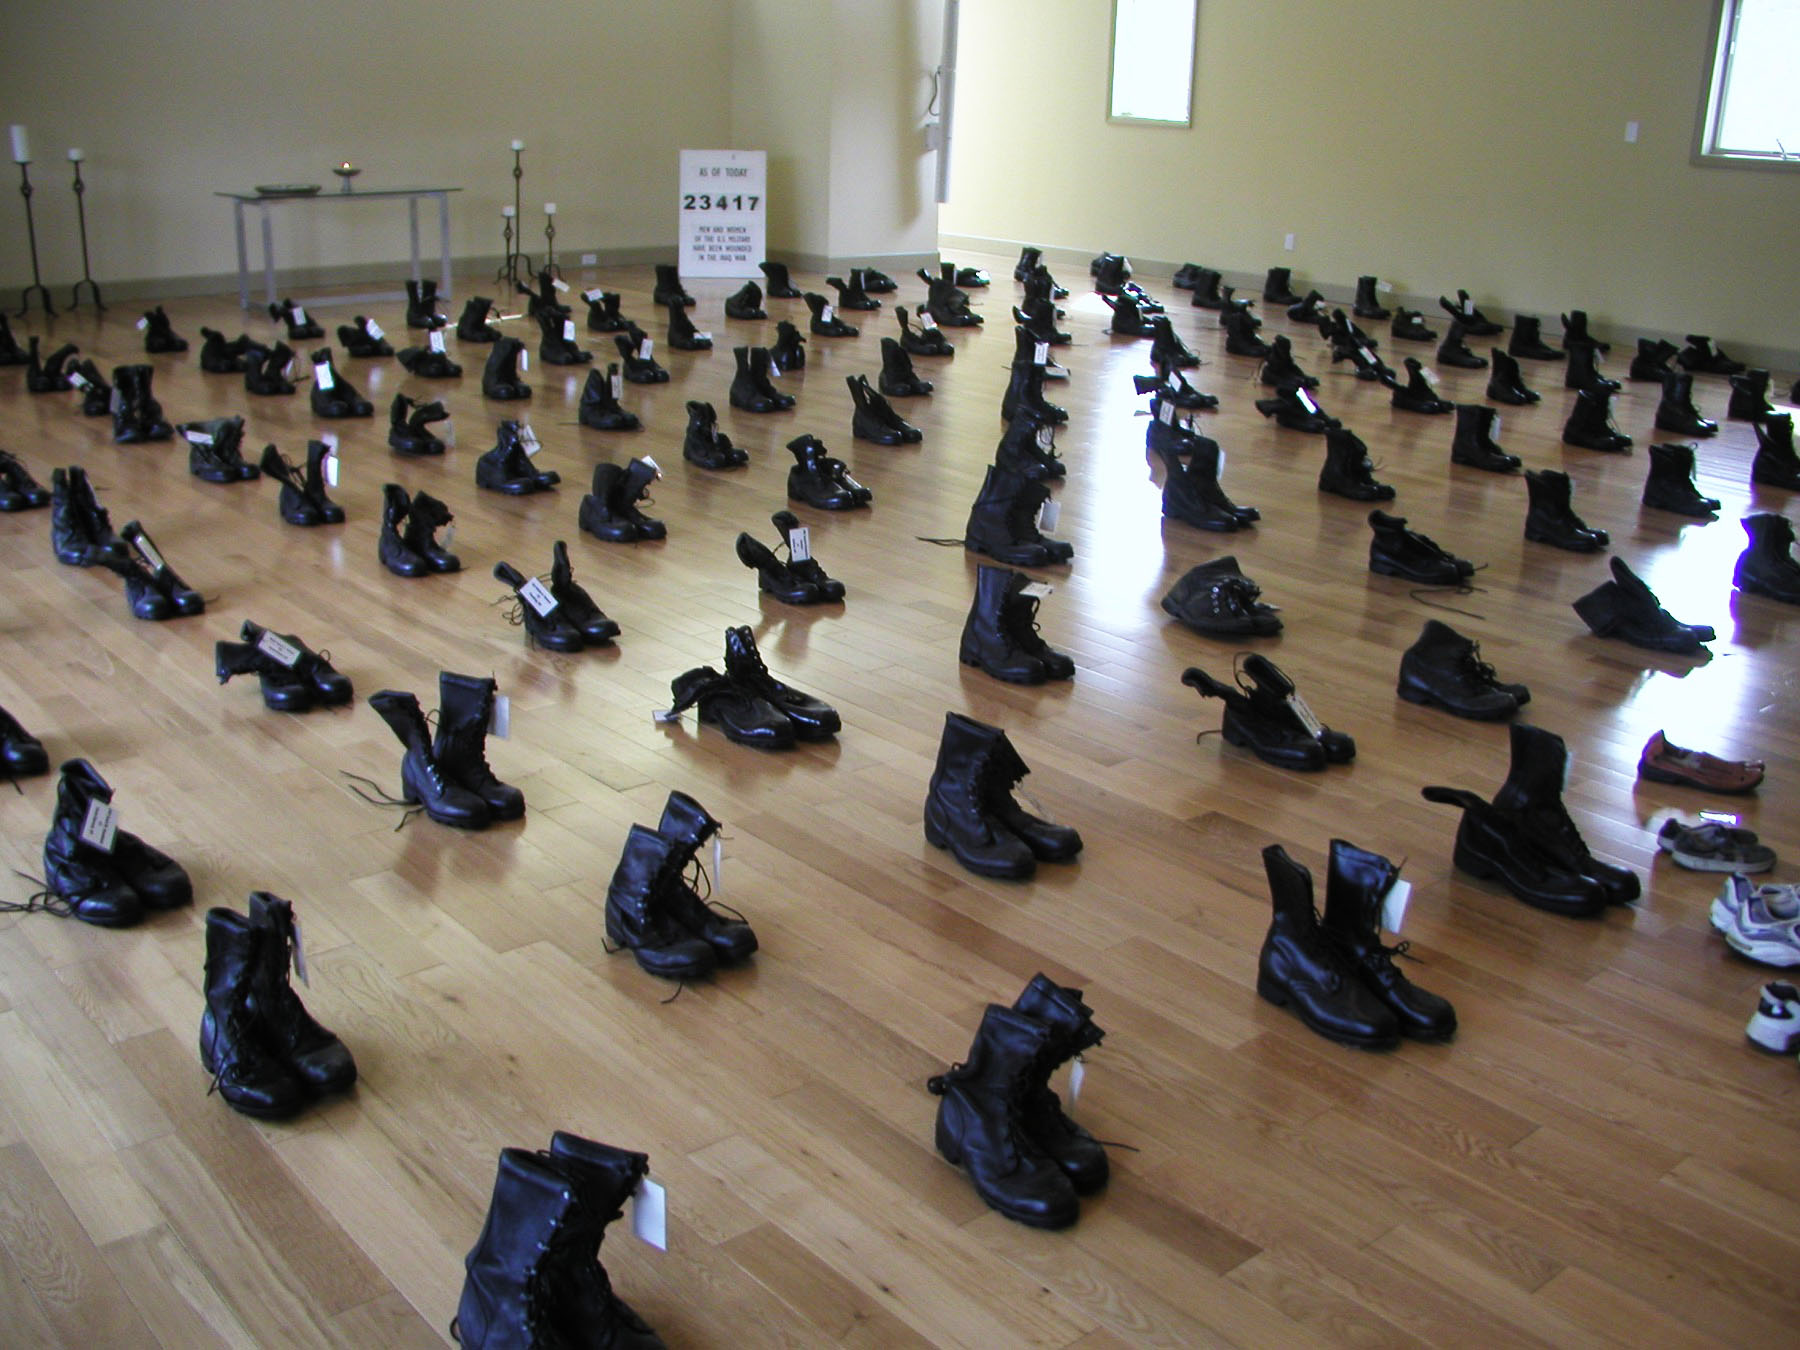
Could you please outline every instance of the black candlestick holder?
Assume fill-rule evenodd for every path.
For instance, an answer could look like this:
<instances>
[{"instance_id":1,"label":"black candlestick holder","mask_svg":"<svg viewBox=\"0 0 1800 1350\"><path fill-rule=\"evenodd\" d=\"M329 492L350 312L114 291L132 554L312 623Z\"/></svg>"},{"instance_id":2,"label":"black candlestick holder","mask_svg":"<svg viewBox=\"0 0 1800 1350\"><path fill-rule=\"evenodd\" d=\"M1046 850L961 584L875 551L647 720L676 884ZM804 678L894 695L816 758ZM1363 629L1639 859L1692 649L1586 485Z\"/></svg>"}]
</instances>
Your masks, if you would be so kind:
<instances>
[{"instance_id":1,"label":"black candlestick holder","mask_svg":"<svg viewBox=\"0 0 1800 1350\"><path fill-rule=\"evenodd\" d=\"M554 258L555 216L547 213L545 230L546 248L544 271L557 278L562 278L562 270Z\"/></svg>"},{"instance_id":2,"label":"black candlestick holder","mask_svg":"<svg viewBox=\"0 0 1800 1350\"><path fill-rule=\"evenodd\" d=\"M93 302L96 309L103 313L107 308L101 297L100 289L91 276L88 241L85 223L85 211L84 200L85 186L82 176L81 161L75 159L72 163L74 177L72 187L77 204L83 276L72 288L71 310L78 307L81 302L81 290L85 284L92 292Z\"/></svg>"},{"instance_id":3,"label":"black candlestick holder","mask_svg":"<svg viewBox=\"0 0 1800 1350\"><path fill-rule=\"evenodd\" d=\"M532 271L529 256L513 250L513 220L509 218L504 231L507 247L507 252L503 263L496 273L495 282L510 281L515 288L520 284L520 271L522 266L528 276ZM522 168L522 149L513 149L514 163L512 170L515 188L514 218L519 220L518 242L522 244L523 232L523 223L520 217Z\"/></svg>"},{"instance_id":4,"label":"black candlestick holder","mask_svg":"<svg viewBox=\"0 0 1800 1350\"><path fill-rule=\"evenodd\" d=\"M30 251L34 280L31 286L23 288L21 309L15 313L21 317L27 314L34 294L40 296L47 317L54 317L55 312L50 291L41 282L32 207L33 190L29 177L29 161L23 161L18 164L21 172L21 184L20 191L24 201Z\"/></svg>"}]
</instances>

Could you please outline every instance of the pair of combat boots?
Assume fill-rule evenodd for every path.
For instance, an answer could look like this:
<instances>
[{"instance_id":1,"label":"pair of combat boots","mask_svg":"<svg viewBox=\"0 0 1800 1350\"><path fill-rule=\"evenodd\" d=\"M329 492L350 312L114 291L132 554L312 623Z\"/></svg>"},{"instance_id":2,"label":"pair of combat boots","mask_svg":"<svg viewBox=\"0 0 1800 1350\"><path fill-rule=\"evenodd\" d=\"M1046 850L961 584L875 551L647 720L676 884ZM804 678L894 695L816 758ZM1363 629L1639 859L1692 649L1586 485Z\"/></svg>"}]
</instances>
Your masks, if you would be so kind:
<instances>
[{"instance_id":1,"label":"pair of combat boots","mask_svg":"<svg viewBox=\"0 0 1800 1350\"><path fill-rule=\"evenodd\" d=\"M192 901L192 882L180 864L134 834L118 828L118 813L112 805L113 789L86 759L72 759L62 764L51 826L44 843L45 888L42 907L52 913L103 927L129 927L141 921L147 912L177 908ZM37 896L22 907L38 908Z\"/></svg>"},{"instance_id":2,"label":"pair of combat boots","mask_svg":"<svg viewBox=\"0 0 1800 1350\"><path fill-rule=\"evenodd\" d=\"M951 711L947 718L924 809L924 835L930 845L950 851L960 864L977 875L1006 879L1024 879L1033 875L1039 862L1073 862L1083 843L1077 831L1025 811L1013 797L1012 788L1030 772L1003 730Z\"/></svg>"},{"instance_id":3,"label":"pair of combat boots","mask_svg":"<svg viewBox=\"0 0 1800 1350\"><path fill-rule=\"evenodd\" d=\"M841 728L841 718L832 706L773 677L763 662L749 625L726 629L723 673L708 665L686 671L671 682L672 706L658 720L673 721L688 707L696 707L701 722L718 726L731 741L761 749L787 749L802 741L830 740Z\"/></svg>"},{"instance_id":4,"label":"pair of combat boots","mask_svg":"<svg viewBox=\"0 0 1800 1350\"><path fill-rule=\"evenodd\" d=\"M690 865L696 867L696 879L705 879L705 868L697 861L700 848L717 837L722 824L689 795L675 790L669 795L657 828L633 824L607 891L605 923L608 940L617 947L629 948L643 971L662 978L685 979L707 975L720 965L737 965L757 951L758 941L749 923L724 915L697 892L685 874Z\"/></svg>"},{"instance_id":5,"label":"pair of combat boots","mask_svg":"<svg viewBox=\"0 0 1800 1350\"><path fill-rule=\"evenodd\" d=\"M382 689L367 700L404 746L398 803L422 808L431 820L454 827L480 829L492 822L521 819L525 810L524 794L517 788L499 780L485 758L485 741L495 716L497 687L494 679L446 672L440 673L440 703L435 737L428 726L416 694Z\"/></svg>"},{"instance_id":6,"label":"pair of combat boots","mask_svg":"<svg viewBox=\"0 0 1800 1350\"><path fill-rule=\"evenodd\" d=\"M523 625L529 644L564 653L581 651L589 647L609 646L620 631L619 625L602 612L587 591L574 580L565 541L557 540L553 548L553 561L547 584L535 577L527 578L505 561L497 562L492 574L511 588L518 602L516 614L509 614L509 621Z\"/></svg>"},{"instance_id":7,"label":"pair of combat boots","mask_svg":"<svg viewBox=\"0 0 1800 1350\"><path fill-rule=\"evenodd\" d=\"M422 491L411 495L400 485L389 483L383 487L383 520L378 542L378 556L383 565L397 576L412 578L461 570L461 560L436 540L436 531L455 519L446 504Z\"/></svg>"}]
</instances>

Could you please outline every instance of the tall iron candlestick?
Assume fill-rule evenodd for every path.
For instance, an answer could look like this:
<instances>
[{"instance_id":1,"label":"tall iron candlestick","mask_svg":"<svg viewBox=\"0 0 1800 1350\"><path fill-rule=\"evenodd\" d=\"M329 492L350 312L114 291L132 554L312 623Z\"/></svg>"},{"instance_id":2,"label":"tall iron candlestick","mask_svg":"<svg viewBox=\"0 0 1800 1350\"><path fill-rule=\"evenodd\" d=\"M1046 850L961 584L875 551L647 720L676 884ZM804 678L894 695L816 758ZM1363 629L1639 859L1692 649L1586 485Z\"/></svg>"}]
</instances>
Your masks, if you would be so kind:
<instances>
[{"instance_id":1,"label":"tall iron candlestick","mask_svg":"<svg viewBox=\"0 0 1800 1350\"><path fill-rule=\"evenodd\" d=\"M28 313L33 293L40 295L47 316L54 317L55 313L50 292L41 282L35 236L35 229L31 202L33 190L29 177L29 160L20 160L21 182L20 192L24 200L30 250L34 279L33 284L22 291L22 308L15 313L20 317Z\"/></svg>"},{"instance_id":2,"label":"tall iron candlestick","mask_svg":"<svg viewBox=\"0 0 1800 1350\"><path fill-rule=\"evenodd\" d=\"M560 279L563 271L554 259L555 215L555 203L547 203L546 208L546 224L545 228L546 248L544 271Z\"/></svg>"},{"instance_id":3,"label":"tall iron candlestick","mask_svg":"<svg viewBox=\"0 0 1800 1350\"><path fill-rule=\"evenodd\" d=\"M72 289L71 309L79 307L81 289L84 284L91 289L96 309L103 312L108 308L103 302L99 288L91 276L88 243L85 225L84 193L85 187L82 177L82 156L78 150L70 150L69 155L73 169L73 189L77 203L82 262L84 275L82 280L77 282Z\"/></svg>"},{"instance_id":4,"label":"tall iron candlestick","mask_svg":"<svg viewBox=\"0 0 1800 1350\"><path fill-rule=\"evenodd\" d=\"M509 239L509 249L505 262L496 275L496 282L509 280L516 287L520 284L519 271L522 264L528 275L532 271L528 255L513 251ZM515 186L514 217L519 223L518 243L522 244L523 222L520 215L522 170L521 157L525 147L522 141L514 140L511 145L514 161L512 172Z\"/></svg>"}]
</instances>

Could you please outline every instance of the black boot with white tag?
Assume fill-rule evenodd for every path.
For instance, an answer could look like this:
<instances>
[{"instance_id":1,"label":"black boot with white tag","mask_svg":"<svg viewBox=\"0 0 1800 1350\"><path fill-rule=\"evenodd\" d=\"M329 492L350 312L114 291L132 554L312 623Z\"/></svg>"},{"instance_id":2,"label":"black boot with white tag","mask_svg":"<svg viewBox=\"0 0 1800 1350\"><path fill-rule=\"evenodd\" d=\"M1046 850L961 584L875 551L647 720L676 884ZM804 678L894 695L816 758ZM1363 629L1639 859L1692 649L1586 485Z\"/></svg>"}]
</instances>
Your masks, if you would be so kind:
<instances>
[{"instance_id":1,"label":"black boot with white tag","mask_svg":"<svg viewBox=\"0 0 1800 1350\"><path fill-rule=\"evenodd\" d=\"M749 463L748 453L733 444L729 436L719 428L717 414L711 403L690 400L686 405L688 420L683 442L683 459L702 468L718 470L742 467Z\"/></svg>"},{"instance_id":2,"label":"black boot with white tag","mask_svg":"<svg viewBox=\"0 0 1800 1350\"><path fill-rule=\"evenodd\" d=\"M1409 375L1407 384L1394 388L1391 400L1392 406L1400 410L1431 415L1442 415L1451 413L1456 405L1438 395L1436 385L1416 358L1408 357L1404 363Z\"/></svg>"},{"instance_id":3,"label":"black boot with white tag","mask_svg":"<svg viewBox=\"0 0 1800 1350\"><path fill-rule=\"evenodd\" d=\"M528 369L528 362L523 343L515 337L504 336L495 341L483 370L482 391L484 397L501 401L514 401L528 399L532 396L532 389L523 383L520 377L521 371Z\"/></svg>"},{"instance_id":4,"label":"black boot with white tag","mask_svg":"<svg viewBox=\"0 0 1800 1350\"><path fill-rule=\"evenodd\" d=\"M1323 725L1297 693L1291 680L1266 658L1254 653L1242 658L1238 689L1222 683L1194 666L1185 671L1181 681L1207 697L1219 698L1225 705L1222 733L1227 742L1247 749L1271 764L1292 770L1320 771L1329 763L1343 763L1355 758L1354 739Z\"/></svg>"},{"instance_id":5,"label":"black boot with white tag","mask_svg":"<svg viewBox=\"0 0 1800 1350\"><path fill-rule=\"evenodd\" d=\"M188 342L174 331L170 320L160 304L143 314L140 325L144 333L145 349L148 354L168 354L184 352L189 348Z\"/></svg>"},{"instance_id":6,"label":"black boot with white tag","mask_svg":"<svg viewBox=\"0 0 1800 1350\"><path fill-rule=\"evenodd\" d=\"M192 883L181 865L134 834L119 828L119 815L113 804L113 790L86 759L73 759L61 765L55 813L44 847L45 877L50 900L69 906L72 916L100 926L121 927L139 922L146 910L167 910L192 902Z\"/></svg>"},{"instance_id":7,"label":"black boot with white tag","mask_svg":"<svg viewBox=\"0 0 1800 1350\"><path fill-rule=\"evenodd\" d=\"M625 333L615 336L614 342L621 356L623 378L629 382L639 384L657 384L669 382L669 372L658 364L654 357L654 341L633 324Z\"/></svg>"},{"instance_id":8,"label":"black boot with white tag","mask_svg":"<svg viewBox=\"0 0 1800 1350\"><path fill-rule=\"evenodd\" d=\"M560 482L560 476L553 471L540 471L534 467L534 456L542 446L529 424L504 419L497 427L495 446L478 458L475 471L476 486L510 495L525 495L550 490Z\"/></svg>"},{"instance_id":9,"label":"black boot with white tag","mask_svg":"<svg viewBox=\"0 0 1800 1350\"><path fill-rule=\"evenodd\" d=\"M569 653L581 651L586 645L584 636L568 620L552 592L536 577L526 578L507 562L496 562L493 574L511 589L518 601L517 612L529 645L535 645L551 651Z\"/></svg>"},{"instance_id":10,"label":"black boot with white tag","mask_svg":"<svg viewBox=\"0 0 1800 1350\"><path fill-rule=\"evenodd\" d=\"M314 382L310 400L314 415L330 419L371 417L373 413L373 405L336 371L330 348L320 348L311 353L314 371Z\"/></svg>"},{"instance_id":11,"label":"black boot with white tag","mask_svg":"<svg viewBox=\"0 0 1800 1350\"><path fill-rule=\"evenodd\" d=\"M339 325L336 331L339 343L344 349L347 356L359 359L389 357L395 354L392 346L386 341L384 331L373 320L358 314L351 325Z\"/></svg>"},{"instance_id":12,"label":"black boot with white tag","mask_svg":"<svg viewBox=\"0 0 1800 1350\"><path fill-rule=\"evenodd\" d=\"M283 457L273 444L265 445L260 462L261 472L281 485L278 497L278 512L283 522L300 527L315 527L325 523L323 514L307 495L303 471Z\"/></svg>"},{"instance_id":13,"label":"black boot with white tag","mask_svg":"<svg viewBox=\"0 0 1800 1350\"><path fill-rule=\"evenodd\" d=\"M476 792L453 780L433 749L432 736L416 696L408 691L381 690L368 698L368 705L380 716L404 747L401 771L399 803L421 806L432 821L456 828L477 829L486 827L492 818L488 804Z\"/></svg>"},{"instance_id":14,"label":"black boot with white tag","mask_svg":"<svg viewBox=\"0 0 1800 1350\"><path fill-rule=\"evenodd\" d=\"M856 337L860 330L837 316L834 308L824 296L808 292L804 297L811 314L810 330L814 335L828 337Z\"/></svg>"},{"instance_id":15,"label":"black boot with white tag","mask_svg":"<svg viewBox=\"0 0 1800 1350\"><path fill-rule=\"evenodd\" d=\"M72 386L82 393L81 411L84 416L93 417L107 416L111 414L113 389L94 362L88 358L73 363L69 375Z\"/></svg>"},{"instance_id":16,"label":"black boot with white tag","mask_svg":"<svg viewBox=\"0 0 1800 1350\"><path fill-rule=\"evenodd\" d=\"M299 656L295 650L292 662L284 662L271 655L257 643L217 641L215 645L215 673L220 684L226 684L233 676L253 674L258 676L264 705L272 711L298 713L310 711L317 703L313 686L297 669Z\"/></svg>"},{"instance_id":17,"label":"black boot with white tag","mask_svg":"<svg viewBox=\"0 0 1800 1350\"><path fill-rule=\"evenodd\" d=\"M410 328L431 329L443 326L448 320L436 313L437 293L437 281L427 279L419 281L408 280L405 284L408 300L405 316L406 326Z\"/></svg>"},{"instance_id":18,"label":"black boot with white tag","mask_svg":"<svg viewBox=\"0 0 1800 1350\"><path fill-rule=\"evenodd\" d=\"M254 396L290 396L297 392L297 386L290 377L291 364L296 353L284 343L278 342L272 349L253 344L246 352L243 366L245 391Z\"/></svg>"},{"instance_id":19,"label":"black boot with white tag","mask_svg":"<svg viewBox=\"0 0 1800 1350\"><path fill-rule=\"evenodd\" d=\"M582 293L589 306L586 326L589 331L604 333L617 333L625 331L632 326L631 321L620 312L620 293L606 291L600 288L593 288Z\"/></svg>"},{"instance_id":20,"label":"black boot with white tag","mask_svg":"<svg viewBox=\"0 0 1800 1350\"><path fill-rule=\"evenodd\" d=\"M806 362L806 339L801 335L797 326L785 319L777 323L777 341L768 349L771 369L774 373L783 375L804 369Z\"/></svg>"},{"instance_id":21,"label":"black boot with white tag","mask_svg":"<svg viewBox=\"0 0 1800 1350\"><path fill-rule=\"evenodd\" d=\"M446 448L445 442L430 430L432 424L447 421L450 415L442 402L419 403L402 393L397 393L390 408L390 425L387 444L397 453L406 457L425 457L442 455Z\"/></svg>"},{"instance_id":22,"label":"black boot with white tag","mask_svg":"<svg viewBox=\"0 0 1800 1350\"><path fill-rule=\"evenodd\" d=\"M316 700L321 706L338 706L350 702L353 696L352 682L332 666L328 652L314 651L295 634L277 634L247 619L241 626L240 637L244 642L254 644L275 661L298 672L310 685Z\"/></svg>"},{"instance_id":23,"label":"black boot with white tag","mask_svg":"<svg viewBox=\"0 0 1800 1350\"><path fill-rule=\"evenodd\" d=\"M158 549L140 522L135 520L126 522L119 535L136 559L150 575L157 590L169 603L177 614L188 616L204 613L205 605L203 597L179 576Z\"/></svg>"},{"instance_id":24,"label":"black boot with white tag","mask_svg":"<svg viewBox=\"0 0 1800 1350\"><path fill-rule=\"evenodd\" d=\"M436 530L451 524L454 517L444 502L422 491L412 496L402 536L407 549L422 560L430 572L439 573L455 572L461 569L460 559L447 550L454 531L447 532L442 544L436 538Z\"/></svg>"},{"instance_id":25,"label":"black boot with white tag","mask_svg":"<svg viewBox=\"0 0 1800 1350\"><path fill-rule=\"evenodd\" d=\"M260 470L243 459L241 451L244 423L242 415L181 424L178 429L189 448L189 473L205 481L220 484L248 481L260 477Z\"/></svg>"},{"instance_id":26,"label":"black boot with white tag","mask_svg":"<svg viewBox=\"0 0 1800 1350\"><path fill-rule=\"evenodd\" d=\"M458 378L463 374L462 367L448 356L446 348L443 327L437 327L429 332L424 346L409 346L401 349L398 355L399 362L408 372L418 377L439 379Z\"/></svg>"},{"instance_id":27,"label":"black boot with white tag","mask_svg":"<svg viewBox=\"0 0 1800 1350\"><path fill-rule=\"evenodd\" d=\"M674 351L710 351L713 346L712 333L697 330L686 312L686 307L678 302L670 302L668 309L669 316L668 345Z\"/></svg>"},{"instance_id":28,"label":"black boot with white tag","mask_svg":"<svg viewBox=\"0 0 1800 1350\"><path fill-rule=\"evenodd\" d=\"M768 317L763 305L763 290L753 281L746 281L741 288L726 299L724 309L727 318L751 321L761 321Z\"/></svg>"},{"instance_id":29,"label":"black boot with white tag","mask_svg":"<svg viewBox=\"0 0 1800 1350\"><path fill-rule=\"evenodd\" d=\"M559 308L558 312L540 310L536 317L540 328L539 357L546 365L561 366L587 365L593 362L593 352L580 348L577 340L575 323L566 310Z\"/></svg>"},{"instance_id":30,"label":"black boot with white tag","mask_svg":"<svg viewBox=\"0 0 1800 1350\"><path fill-rule=\"evenodd\" d=\"M603 612L585 589L574 580L566 543L558 539L553 547L553 560L549 581L549 590L565 619L580 632L588 646L608 646L620 632L620 625Z\"/></svg>"},{"instance_id":31,"label":"black boot with white tag","mask_svg":"<svg viewBox=\"0 0 1800 1350\"><path fill-rule=\"evenodd\" d=\"M456 335L459 342L485 344L497 341L502 335L499 329L489 322L488 316L493 307L492 299L482 296L472 296L466 302L456 327Z\"/></svg>"},{"instance_id":32,"label":"black boot with white tag","mask_svg":"<svg viewBox=\"0 0 1800 1350\"><path fill-rule=\"evenodd\" d=\"M112 379L113 393L114 441L120 443L139 443L169 440L174 436L173 428L165 418L161 404L152 396L151 385L154 369L146 364L115 366Z\"/></svg>"},{"instance_id":33,"label":"black boot with white tag","mask_svg":"<svg viewBox=\"0 0 1800 1350\"><path fill-rule=\"evenodd\" d=\"M271 318L286 325L286 339L291 342L317 341L325 337L324 329L306 314L305 310L290 299L284 298L278 303L269 303L268 308Z\"/></svg>"},{"instance_id":34,"label":"black boot with white tag","mask_svg":"<svg viewBox=\"0 0 1800 1350\"><path fill-rule=\"evenodd\" d=\"M1541 402L1542 394L1526 385L1517 359L1499 348L1491 348L1492 368L1486 394L1489 399L1512 406L1525 406Z\"/></svg>"},{"instance_id":35,"label":"black boot with white tag","mask_svg":"<svg viewBox=\"0 0 1800 1350\"><path fill-rule=\"evenodd\" d=\"M604 372L597 368L590 370L581 396L578 414L579 425L603 431L629 431L641 429L642 423L637 415L623 408L619 401L623 381L617 362L608 364Z\"/></svg>"}]
</instances>

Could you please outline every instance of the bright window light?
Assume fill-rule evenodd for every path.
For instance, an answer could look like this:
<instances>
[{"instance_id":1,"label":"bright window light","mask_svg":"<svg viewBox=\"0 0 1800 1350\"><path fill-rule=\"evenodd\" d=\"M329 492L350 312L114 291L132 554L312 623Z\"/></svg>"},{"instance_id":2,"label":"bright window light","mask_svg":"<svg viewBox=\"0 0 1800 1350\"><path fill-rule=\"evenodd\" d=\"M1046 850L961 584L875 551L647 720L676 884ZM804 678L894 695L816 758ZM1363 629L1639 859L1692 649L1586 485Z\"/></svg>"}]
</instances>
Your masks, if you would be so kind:
<instances>
[{"instance_id":1,"label":"bright window light","mask_svg":"<svg viewBox=\"0 0 1800 1350\"><path fill-rule=\"evenodd\" d=\"M1800 165L1800 40L1800 0L1721 0L1718 43L1715 55L1702 154L1714 156L1791 160Z\"/></svg>"},{"instance_id":2,"label":"bright window light","mask_svg":"<svg viewBox=\"0 0 1800 1350\"><path fill-rule=\"evenodd\" d=\"M1192 87L1198 0L1114 0L1109 116L1114 120L1188 126L1192 123Z\"/></svg>"}]
</instances>

